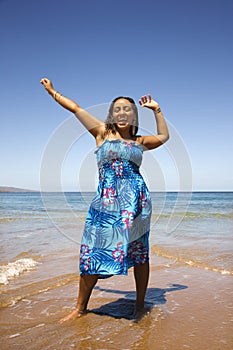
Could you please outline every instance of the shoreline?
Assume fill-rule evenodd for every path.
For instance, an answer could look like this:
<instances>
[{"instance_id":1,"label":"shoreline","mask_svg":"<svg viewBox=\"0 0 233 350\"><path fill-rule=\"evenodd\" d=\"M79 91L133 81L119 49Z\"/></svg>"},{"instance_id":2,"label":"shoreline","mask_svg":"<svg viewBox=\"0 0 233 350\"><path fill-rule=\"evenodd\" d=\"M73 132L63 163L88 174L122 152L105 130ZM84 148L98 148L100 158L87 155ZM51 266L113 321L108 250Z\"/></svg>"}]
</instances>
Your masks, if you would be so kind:
<instances>
[{"instance_id":1,"label":"shoreline","mask_svg":"<svg viewBox=\"0 0 233 350\"><path fill-rule=\"evenodd\" d=\"M0 193L19 193L23 192L34 193L94 193L97 191L81 190L83 191L73 190L57 191L55 190L43 191L35 189L28 189L20 188L12 186L0 186ZM166 190L161 191L157 190L156 191L150 190L150 193L179 193L183 194L188 193L233 193L233 190L196 190L186 191L168 190L164 191Z\"/></svg>"},{"instance_id":2,"label":"shoreline","mask_svg":"<svg viewBox=\"0 0 233 350\"><path fill-rule=\"evenodd\" d=\"M27 189L12 187L4 186L0 186L0 193L40 193L40 191L35 190Z\"/></svg>"},{"instance_id":3,"label":"shoreline","mask_svg":"<svg viewBox=\"0 0 233 350\"><path fill-rule=\"evenodd\" d=\"M116 276L98 282L89 304L90 312L80 319L61 325L57 322L75 307L78 281L78 255L84 223L83 219L92 194L83 196L76 193L68 195L53 193L48 196L48 206L47 210L39 198L43 194L2 194L3 206L1 227L2 231L2 260L9 276L9 284L1 286L1 340L5 350L17 349L44 350L82 349L101 350L107 349L138 350L179 350L183 349L200 350L229 350L233 348L232 329L232 275L232 225L233 213L229 205L232 201L232 194L193 194L190 206L185 216L186 194L152 194L153 204L157 211L153 213L150 240L150 277L146 300L147 314L137 323L133 322L132 315L135 299L135 286L132 268L127 276ZM170 231L177 223L182 218L180 225L175 231ZM9 275L15 271L20 273L15 279ZM67 199L66 205L60 199L62 195ZM182 199L177 206L177 196ZM164 208L164 197L167 203Z\"/></svg>"},{"instance_id":4,"label":"shoreline","mask_svg":"<svg viewBox=\"0 0 233 350\"><path fill-rule=\"evenodd\" d=\"M134 304L135 296L135 289L132 268L127 276L115 276L105 280L99 280L97 285L93 292L89 305L90 312L81 318L62 325L58 325L58 320L64 316L76 305L77 280L50 290L45 290L35 295L23 299L13 306L2 309L1 337L6 349L30 349L38 350L44 348L60 350L65 348L88 349L133 349L146 350L153 349L156 343L156 350L168 349L177 350L183 349L204 350L208 349L215 350L231 350L233 343L231 322L232 314L232 277L214 272L193 267L173 264L169 259L161 258L151 255L151 270L149 284L146 297L146 307L151 311L136 324L129 316Z\"/></svg>"}]
</instances>

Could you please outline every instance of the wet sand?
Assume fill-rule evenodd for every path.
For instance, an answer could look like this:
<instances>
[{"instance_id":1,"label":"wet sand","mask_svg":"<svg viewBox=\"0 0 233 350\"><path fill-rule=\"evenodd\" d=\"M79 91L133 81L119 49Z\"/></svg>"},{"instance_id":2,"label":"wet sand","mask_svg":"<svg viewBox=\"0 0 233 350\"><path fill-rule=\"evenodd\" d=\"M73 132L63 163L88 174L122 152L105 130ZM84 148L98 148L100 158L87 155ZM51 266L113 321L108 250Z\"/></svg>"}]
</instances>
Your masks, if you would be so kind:
<instances>
[{"instance_id":1,"label":"wet sand","mask_svg":"<svg viewBox=\"0 0 233 350\"><path fill-rule=\"evenodd\" d=\"M0 348L5 350L18 349L33 349L37 350L46 349L97 349L133 349L156 350L165 349L178 350L183 349L202 350L233 349L232 322L232 299L232 277L215 272L176 263L164 258L159 258L153 255L151 261L151 272L146 301L147 314L136 323L131 316L133 310L135 297L133 273L131 269L128 276L116 276L106 280L100 280L93 293L89 306L90 312L78 319L61 325L57 322L68 313L75 305L78 279L71 281L67 284L47 291L45 287L41 293L24 298L13 306L1 309L1 343Z\"/></svg>"}]
</instances>

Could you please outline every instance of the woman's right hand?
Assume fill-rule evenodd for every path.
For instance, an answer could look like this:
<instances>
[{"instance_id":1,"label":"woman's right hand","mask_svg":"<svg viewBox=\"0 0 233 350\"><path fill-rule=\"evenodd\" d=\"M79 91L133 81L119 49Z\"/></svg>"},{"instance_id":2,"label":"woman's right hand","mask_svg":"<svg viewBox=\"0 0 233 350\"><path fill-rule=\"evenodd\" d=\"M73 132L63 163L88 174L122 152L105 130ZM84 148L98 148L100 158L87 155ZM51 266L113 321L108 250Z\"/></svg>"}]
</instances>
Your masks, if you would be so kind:
<instances>
[{"instance_id":1,"label":"woman's right hand","mask_svg":"<svg viewBox=\"0 0 233 350\"><path fill-rule=\"evenodd\" d=\"M53 85L51 81L47 78L42 78L40 82L42 84L49 94L52 94L54 91Z\"/></svg>"}]
</instances>

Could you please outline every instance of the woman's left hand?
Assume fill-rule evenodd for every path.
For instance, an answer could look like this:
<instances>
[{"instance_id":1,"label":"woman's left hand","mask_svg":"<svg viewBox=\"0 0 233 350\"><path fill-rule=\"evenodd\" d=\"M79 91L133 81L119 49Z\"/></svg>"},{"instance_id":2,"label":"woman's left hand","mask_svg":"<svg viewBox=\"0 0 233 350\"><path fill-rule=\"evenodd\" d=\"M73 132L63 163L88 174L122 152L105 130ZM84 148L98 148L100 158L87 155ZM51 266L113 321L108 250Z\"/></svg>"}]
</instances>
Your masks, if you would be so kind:
<instances>
[{"instance_id":1,"label":"woman's left hand","mask_svg":"<svg viewBox=\"0 0 233 350\"><path fill-rule=\"evenodd\" d=\"M146 97L146 95L142 96L140 100L139 101L140 106L142 107L146 107L153 110L159 109L159 104L155 101L153 99L151 95L149 93Z\"/></svg>"}]
</instances>

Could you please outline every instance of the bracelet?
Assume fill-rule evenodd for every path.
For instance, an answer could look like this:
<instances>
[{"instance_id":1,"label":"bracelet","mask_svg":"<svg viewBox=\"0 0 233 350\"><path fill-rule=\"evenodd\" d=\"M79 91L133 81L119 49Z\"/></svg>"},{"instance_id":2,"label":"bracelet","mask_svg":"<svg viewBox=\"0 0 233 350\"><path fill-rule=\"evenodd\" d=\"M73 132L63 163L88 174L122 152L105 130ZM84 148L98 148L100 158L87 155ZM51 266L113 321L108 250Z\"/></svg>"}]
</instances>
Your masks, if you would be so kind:
<instances>
[{"instance_id":1,"label":"bracelet","mask_svg":"<svg viewBox=\"0 0 233 350\"><path fill-rule=\"evenodd\" d=\"M155 109L155 113L160 113L161 112L161 108L160 107L157 109Z\"/></svg>"},{"instance_id":2,"label":"bracelet","mask_svg":"<svg viewBox=\"0 0 233 350\"><path fill-rule=\"evenodd\" d=\"M53 96L56 102L56 94L59 92L55 91L54 94L54 96Z\"/></svg>"},{"instance_id":3,"label":"bracelet","mask_svg":"<svg viewBox=\"0 0 233 350\"><path fill-rule=\"evenodd\" d=\"M59 95L59 96L57 100L58 104L60 102L60 98L63 96L60 92Z\"/></svg>"},{"instance_id":4,"label":"bracelet","mask_svg":"<svg viewBox=\"0 0 233 350\"><path fill-rule=\"evenodd\" d=\"M64 96L62 94L57 91L55 91L54 96L53 96L56 102L59 102L61 97L62 96ZM56 99L56 96L58 93L59 95L58 99Z\"/></svg>"}]
</instances>

